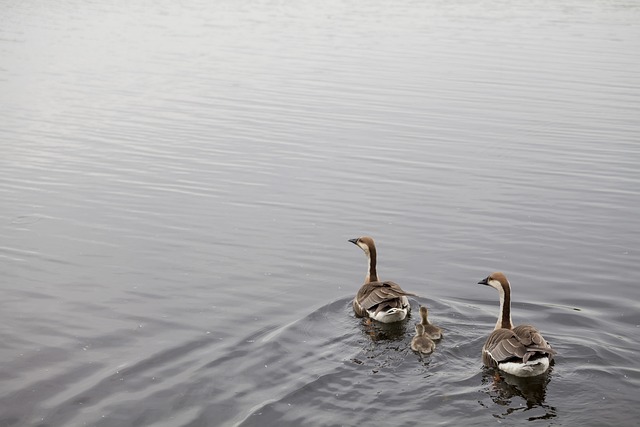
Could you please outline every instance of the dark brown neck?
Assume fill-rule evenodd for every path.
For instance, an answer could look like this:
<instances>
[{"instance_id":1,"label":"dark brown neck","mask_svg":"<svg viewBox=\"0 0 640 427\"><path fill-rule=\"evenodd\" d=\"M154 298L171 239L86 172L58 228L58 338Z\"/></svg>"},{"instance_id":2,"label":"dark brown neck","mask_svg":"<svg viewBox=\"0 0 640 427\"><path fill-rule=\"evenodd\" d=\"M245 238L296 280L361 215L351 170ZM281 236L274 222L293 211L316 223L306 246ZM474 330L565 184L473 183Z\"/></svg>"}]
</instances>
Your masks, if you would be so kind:
<instances>
[{"instance_id":1,"label":"dark brown neck","mask_svg":"<svg viewBox=\"0 0 640 427\"><path fill-rule=\"evenodd\" d=\"M369 261L369 272L368 277L370 282L377 282L378 278L376 268L377 258L376 249L374 248L370 248Z\"/></svg>"},{"instance_id":2,"label":"dark brown neck","mask_svg":"<svg viewBox=\"0 0 640 427\"><path fill-rule=\"evenodd\" d=\"M507 286L503 286L504 296L504 300L502 301L501 314L501 323L500 327L507 329L512 329L513 327L511 320L510 312L510 308L511 303L510 298L510 288Z\"/></svg>"}]
</instances>

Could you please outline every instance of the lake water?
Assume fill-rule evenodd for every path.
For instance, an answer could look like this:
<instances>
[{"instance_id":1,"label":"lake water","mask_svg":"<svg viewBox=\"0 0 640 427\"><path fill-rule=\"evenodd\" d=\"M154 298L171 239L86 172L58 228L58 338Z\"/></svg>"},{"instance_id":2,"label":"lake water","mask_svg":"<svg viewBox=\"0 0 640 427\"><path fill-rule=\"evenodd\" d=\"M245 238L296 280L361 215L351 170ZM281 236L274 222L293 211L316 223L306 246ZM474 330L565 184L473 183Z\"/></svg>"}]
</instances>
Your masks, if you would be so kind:
<instances>
[{"instance_id":1,"label":"lake water","mask_svg":"<svg viewBox=\"0 0 640 427\"><path fill-rule=\"evenodd\" d=\"M640 3L634 0L501 1L271 0L56 2L6 0L0 11L0 426L400 426L429 425L628 426L640 423L640 300ZM498 314L498 293L475 283L495 270L503 270L513 283L513 322L535 324L559 353L549 375L525 381L499 376L482 368L480 350ZM408 348L417 316L396 325L369 325L354 317L349 303L366 275L366 258L348 239L371 234L378 243L380 276L418 294L411 306L428 305L431 320L446 331L434 354L422 360Z\"/></svg>"}]
</instances>

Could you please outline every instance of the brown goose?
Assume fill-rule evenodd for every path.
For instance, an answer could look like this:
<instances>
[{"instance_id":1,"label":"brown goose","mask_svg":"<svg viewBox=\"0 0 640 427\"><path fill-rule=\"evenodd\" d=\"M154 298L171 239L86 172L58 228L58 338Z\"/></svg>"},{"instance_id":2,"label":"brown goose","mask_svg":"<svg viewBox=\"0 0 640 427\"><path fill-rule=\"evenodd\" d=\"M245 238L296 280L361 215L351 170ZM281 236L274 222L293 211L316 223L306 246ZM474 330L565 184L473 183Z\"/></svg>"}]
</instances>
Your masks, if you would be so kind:
<instances>
[{"instance_id":1,"label":"brown goose","mask_svg":"<svg viewBox=\"0 0 640 427\"><path fill-rule=\"evenodd\" d=\"M548 369L551 361L556 353L546 341L537 329L530 325L522 325L514 327L511 318L511 291L510 284L504 274L500 272L495 272L477 283L490 286L498 290L500 297L500 313L494 331L490 334L483 347L482 352L483 361L486 366L495 367L507 373L521 377L529 377L542 374Z\"/></svg>"},{"instance_id":2,"label":"brown goose","mask_svg":"<svg viewBox=\"0 0 640 427\"><path fill-rule=\"evenodd\" d=\"M428 310L426 306L420 306L419 313L420 311L421 322L419 323L423 325L425 335L433 340L440 340L442 337L442 329L439 327L430 323L428 320Z\"/></svg>"},{"instance_id":3,"label":"brown goose","mask_svg":"<svg viewBox=\"0 0 640 427\"><path fill-rule=\"evenodd\" d=\"M426 335L424 331L424 327L420 322L415 325L416 334L413 338L411 342L411 349L423 355L427 355L432 353L435 349L435 343L428 337Z\"/></svg>"},{"instance_id":4,"label":"brown goose","mask_svg":"<svg viewBox=\"0 0 640 427\"><path fill-rule=\"evenodd\" d=\"M359 238L348 240L358 246L364 251L368 258L368 270L364 283L357 293L352 303L354 311L357 317L369 317L384 323L389 323L404 320L410 311L410 305L407 296L414 296L414 294L406 292L396 283L389 281L381 282L378 278L376 269L377 255L376 249L374 241L371 237L365 236Z\"/></svg>"}]
</instances>

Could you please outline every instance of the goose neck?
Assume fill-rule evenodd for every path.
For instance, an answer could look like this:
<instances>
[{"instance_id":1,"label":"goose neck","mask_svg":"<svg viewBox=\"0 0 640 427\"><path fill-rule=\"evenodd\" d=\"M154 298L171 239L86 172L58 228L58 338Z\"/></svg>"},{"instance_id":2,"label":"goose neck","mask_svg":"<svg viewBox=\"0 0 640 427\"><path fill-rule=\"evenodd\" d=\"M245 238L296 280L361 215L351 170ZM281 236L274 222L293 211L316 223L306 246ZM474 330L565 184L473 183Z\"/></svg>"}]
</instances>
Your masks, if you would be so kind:
<instances>
[{"instance_id":1,"label":"goose neck","mask_svg":"<svg viewBox=\"0 0 640 427\"><path fill-rule=\"evenodd\" d=\"M377 269L376 271L377 256L375 248L370 248L368 256L368 263L369 263L367 276L366 279L366 283L373 282L378 282Z\"/></svg>"},{"instance_id":2,"label":"goose neck","mask_svg":"<svg viewBox=\"0 0 640 427\"><path fill-rule=\"evenodd\" d=\"M495 329L501 329L499 328L509 329L513 329L513 326L511 318L511 305L510 288L508 285L504 285L499 289L500 299L500 310L498 319L496 325Z\"/></svg>"}]
</instances>

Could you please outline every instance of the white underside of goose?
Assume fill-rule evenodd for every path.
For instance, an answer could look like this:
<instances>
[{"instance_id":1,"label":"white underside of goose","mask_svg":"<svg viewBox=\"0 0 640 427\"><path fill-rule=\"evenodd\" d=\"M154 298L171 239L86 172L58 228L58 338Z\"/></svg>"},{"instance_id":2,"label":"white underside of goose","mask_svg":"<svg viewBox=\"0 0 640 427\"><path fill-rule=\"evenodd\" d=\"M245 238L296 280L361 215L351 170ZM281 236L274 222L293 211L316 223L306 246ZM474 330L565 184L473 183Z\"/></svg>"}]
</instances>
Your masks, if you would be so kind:
<instances>
[{"instance_id":1,"label":"white underside of goose","mask_svg":"<svg viewBox=\"0 0 640 427\"><path fill-rule=\"evenodd\" d=\"M406 308L398 309L400 308L392 308L386 311L381 311L377 313L373 310L367 310L369 317L377 321L384 323L391 323L401 321L405 319L407 315L408 311Z\"/></svg>"},{"instance_id":2,"label":"white underside of goose","mask_svg":"<svg viewBox=\"0 0 640 427\"><path fill-rule=\"evenodd\" d=\"M509 374L521 377L531 377L543 374L549 367L550 362L546 356L535 360L530 360L525 363L519 362L506 362L498 363L498 368L503 371Z\"/></svg>"}]
</instances>

